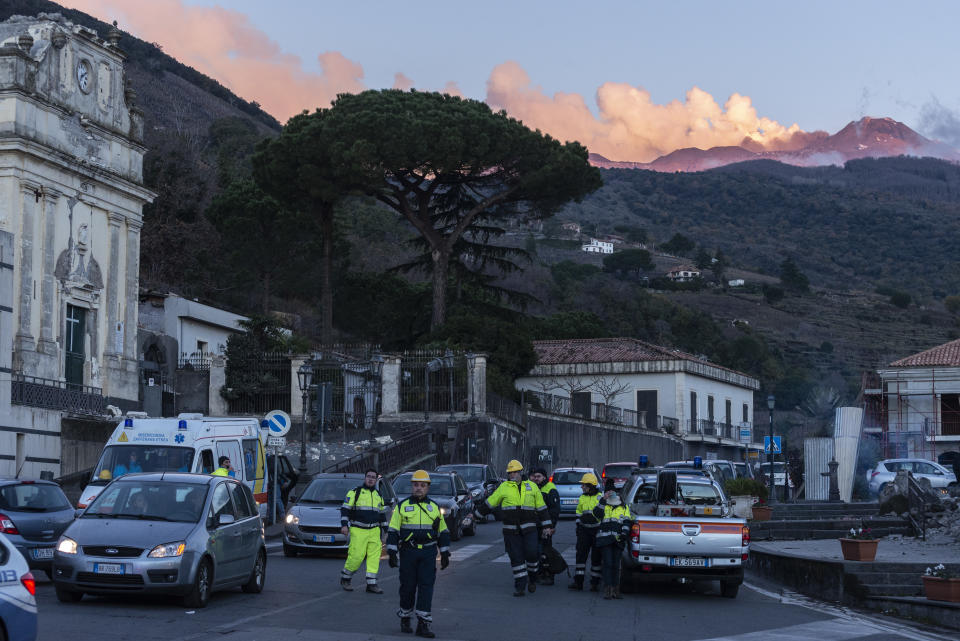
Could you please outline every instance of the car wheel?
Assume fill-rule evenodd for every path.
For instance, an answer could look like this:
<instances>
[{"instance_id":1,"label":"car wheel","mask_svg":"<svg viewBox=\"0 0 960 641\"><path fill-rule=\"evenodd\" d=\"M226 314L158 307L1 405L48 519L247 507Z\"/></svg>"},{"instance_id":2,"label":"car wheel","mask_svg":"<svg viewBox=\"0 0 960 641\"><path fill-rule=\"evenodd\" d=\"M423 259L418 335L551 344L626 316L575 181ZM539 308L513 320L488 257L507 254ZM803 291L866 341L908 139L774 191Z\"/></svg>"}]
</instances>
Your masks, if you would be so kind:
<instances>
[{"instance_id":1,"label":"car wheel","mask_svg":"<svg viewBox=\"0 0 960 641\"><path fill-rule=\"evenodd\" d=\"M197 569L194 583L190 591L183 599L185 607L192 608L204 608L208 604L210 596L212 581L212 568L209 559L203 559L200 563Z\"/></svg>"},{"instance_id":2,"label":"car wheel","mask_svg":"<svg viewBox=\"0 0 960 641\"><path fill-rule=\"evenodd\" d=\"M283 552L284 556L292 558L298 556L298 550L292 546L285 543L283 545Z\"/></svg>"},{"instance_id":3,"label":"car wheel","mask_svg":"<svg viewBox=\"0 0 960 641\"><path fill-rule=\"evenodd\" d=\"M266 555L265 550L261 549L258 554L251 572L248 582L242 586L242 591L246 593L252 593L256 594L262 592L265 583L266 561Z\"/></svg>"},{"instance_id":4,"label":"car wheel","mask_svg":"<svg viewBox=\"0 0 960 641\"><path fill-rule=\"evenodd\" d=\"M464 529L463 532L466 536L471 536L471 537L476 535L476 519L471 519L471 525L468 529Z\"/></svg>"},{"instance_id":5,"label":"car wheel","mask_svg":"<svg viewBox=\"0 0 960 641\"><path fill-rule=\"evenodd\" d=\"M736 598L739 590L740 584L739 582L729 581L721 581L720 585L721 589L721 595L726 598Z\"/></svg>"},{"instance_id":6,"label":"car wheel","mask_svg":"<svg viewBox=\"0 0 960 641\"><path fill-rule=\"evenodd\" d=\"M83 597L83 592L79 592L65 589L57 586L55 586L55 591L57 600L62 603L75 603L80 601Z\"/></svg>"},{"instance_id":7,"label":"car wheel","mask_svg":"<svg viewBox=\"0 0 960 641\"><path fill-rule=\"evenodd\" d=\"M463 532L462 520L458 519L454 522L454 526L451 530L451 541L458 541L462 538Z\"/></svg>"}]
</instances>

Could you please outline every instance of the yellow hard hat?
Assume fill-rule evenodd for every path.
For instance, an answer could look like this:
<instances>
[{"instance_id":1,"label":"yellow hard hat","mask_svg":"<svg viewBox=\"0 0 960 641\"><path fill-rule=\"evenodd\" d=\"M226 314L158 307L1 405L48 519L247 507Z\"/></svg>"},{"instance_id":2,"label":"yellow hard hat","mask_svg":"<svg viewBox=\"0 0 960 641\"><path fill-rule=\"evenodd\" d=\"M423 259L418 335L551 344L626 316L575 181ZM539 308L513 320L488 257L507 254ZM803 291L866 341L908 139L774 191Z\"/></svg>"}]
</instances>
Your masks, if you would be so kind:
<instances>
[{"instance_id":1,"label":"yellow hard hat","mask_svg":"<svg viewBox=\"0 0 960 641\"><path fill-rule=\"evenodd\" d=\"M99 479L104 480L111 480L112 476L111 472L106 469L102 469L99 475Z\"/></svg>"},{"instance_id":2,"label":"yellow hard hat","mask_svg":"<svg viewBox=\"0 0 960 641\"><path fill-rule=\"evenodd\" d=\"M523 471L523 465L519 461L514 459L509 461L506 468L507 473Z\"/></svg>"},{"instance_id":3,"label":"yellow hard hat","mask_svg":"<svg viewBox=\"0 0 960 641\"><path fill-rule=\"evenodd\" d=\"M412 476L411 481L417 481L431 483L431 479L428 472L421 469L414 472Z\"/></svg>"},{"instance_id":4,"label":"yellow hard hat","mask_svg":"<svg viewBox=\"0 0 960 641\"><path fill-rule=\"evenodd\" d=\"M595 486L598 486L598 480L596 476L592 473L585 473L580 480L580 484L587 484Z\"/></svg>"}]
</instances>

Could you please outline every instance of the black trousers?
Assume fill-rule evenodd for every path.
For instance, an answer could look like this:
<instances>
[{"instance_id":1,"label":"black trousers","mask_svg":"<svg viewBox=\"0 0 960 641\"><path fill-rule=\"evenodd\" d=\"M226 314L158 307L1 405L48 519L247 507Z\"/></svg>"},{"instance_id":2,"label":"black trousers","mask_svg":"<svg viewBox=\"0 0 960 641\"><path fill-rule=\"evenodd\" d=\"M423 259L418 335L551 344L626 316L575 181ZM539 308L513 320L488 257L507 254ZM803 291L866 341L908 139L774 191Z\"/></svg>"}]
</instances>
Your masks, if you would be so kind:
<instances>
[{"instance_id":1,"label":"black trousers","mask_svg":"<svg viewBox=\"0 0 960 641\"><path fill-rule=\"evenodd\" d=\"M595 546L595 541L597 532L597 528L590 528L580 527L578 531L576 547L575 580L580 584L583 582L586 568L586 562L589 555L591 561L590 574L590 581L592 585L598 584L601 578L602 563L601 554L601 550Z\"/></svg>"},{"instance_id":2,"label":"black trousers","mask_svg":"<svg viewBox=\"0 0 960 641\"><path fill-rule=\"evenodd\" d=\"M539 564L538 533L537 528L532 527L520 532L512 532L504 531L503 535L506 553L509 557L514 580L515 589L520 590L526 588L529 579L534 581L537 573Z\"/></svg>"},{"instance_id":3,"label":"black trousers","mask_svg":"<svg viewBox=\"0 0 960 641\"><path fill-rule=\"evenodd\" d=\"M619 587L621 567L621 559L622 549L619 544L612 542L599 548L601 552L602 560L602 579L605 586Z\"/></svg>"},{"instance_id":4,"label":"black trousers","mask_svg":"<svg viewBox=\"0 0 960 641\"><path fill-rule=\"evenodd\" d=\"M415 612L418 618L431 622L432 599L436 575L436 562L437 548L435 544L421 549L413 548L401 549L399 553L400 601L400 608L397 614L403 618L410 618Z\"/></svg>"}]
</instances>

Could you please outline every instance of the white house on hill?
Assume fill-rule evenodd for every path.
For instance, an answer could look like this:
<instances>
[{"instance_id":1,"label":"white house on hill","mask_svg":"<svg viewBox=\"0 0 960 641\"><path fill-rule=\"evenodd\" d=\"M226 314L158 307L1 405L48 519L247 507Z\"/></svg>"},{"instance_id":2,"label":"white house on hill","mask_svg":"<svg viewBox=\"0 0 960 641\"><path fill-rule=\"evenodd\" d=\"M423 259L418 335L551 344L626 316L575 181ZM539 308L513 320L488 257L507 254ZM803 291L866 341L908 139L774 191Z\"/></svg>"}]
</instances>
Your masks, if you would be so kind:
<instances>
[{"instance_id":1,"label":"white house on hill","mask_svg":"<svg viewBox=\"0 0 960 641\"><path fill-rule=\"evenodd\" d=\"M589 243L582 245L582 251L590 253L613 254L613 243L603 241L593 238L591 238Z\"/></svg>"}]
</instances>

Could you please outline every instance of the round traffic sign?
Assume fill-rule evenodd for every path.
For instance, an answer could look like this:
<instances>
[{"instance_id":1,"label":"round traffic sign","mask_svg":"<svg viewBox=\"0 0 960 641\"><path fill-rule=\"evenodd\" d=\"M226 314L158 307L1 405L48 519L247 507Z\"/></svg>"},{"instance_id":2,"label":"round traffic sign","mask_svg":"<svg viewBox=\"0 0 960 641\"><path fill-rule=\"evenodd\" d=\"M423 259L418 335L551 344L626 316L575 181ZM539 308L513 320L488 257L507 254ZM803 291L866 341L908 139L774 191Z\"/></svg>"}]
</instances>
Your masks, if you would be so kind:
<instances>
[{"instance_id":1,"label":"round traffic sign","mask_svg":"<svg viewBox=\"0 0 960 641\"><path fill-rule=\"evenodd\" d=\"M265 419L270 436L285 436L292 426L290 415L281 410L274 410L266 414Z\"/></svg>"}]
</instances>

